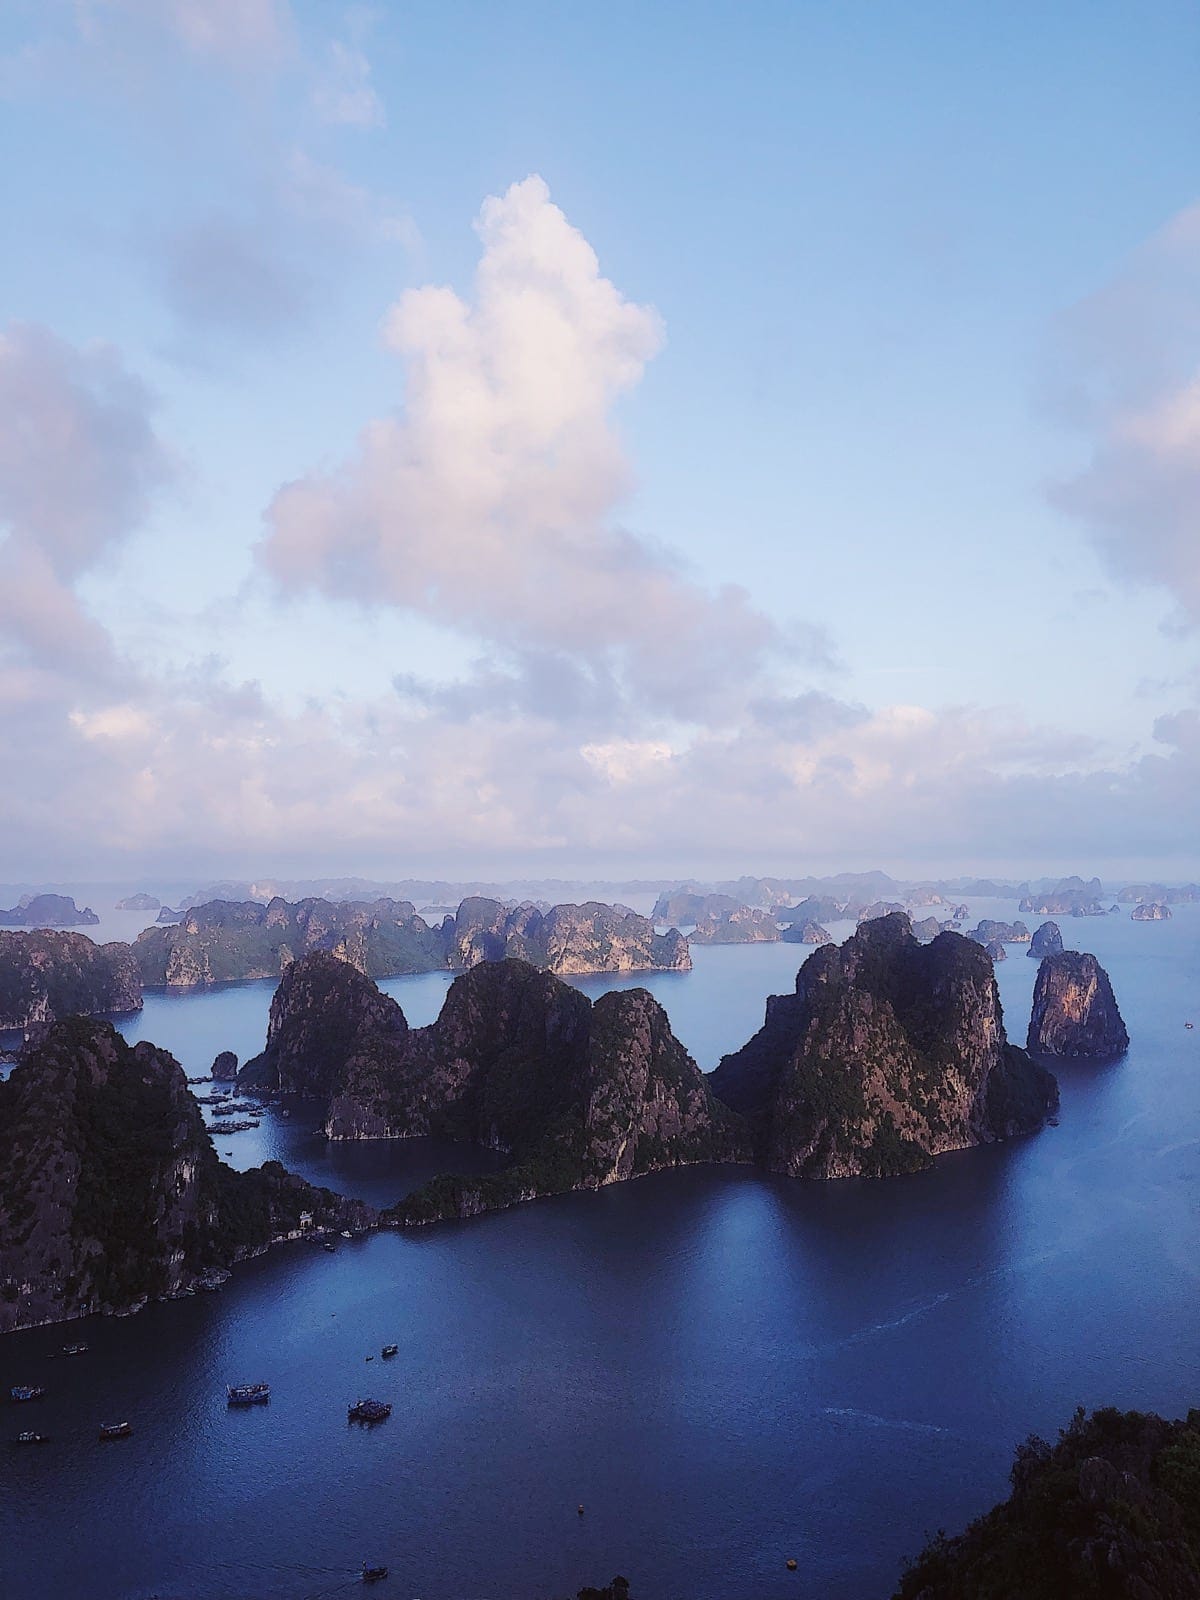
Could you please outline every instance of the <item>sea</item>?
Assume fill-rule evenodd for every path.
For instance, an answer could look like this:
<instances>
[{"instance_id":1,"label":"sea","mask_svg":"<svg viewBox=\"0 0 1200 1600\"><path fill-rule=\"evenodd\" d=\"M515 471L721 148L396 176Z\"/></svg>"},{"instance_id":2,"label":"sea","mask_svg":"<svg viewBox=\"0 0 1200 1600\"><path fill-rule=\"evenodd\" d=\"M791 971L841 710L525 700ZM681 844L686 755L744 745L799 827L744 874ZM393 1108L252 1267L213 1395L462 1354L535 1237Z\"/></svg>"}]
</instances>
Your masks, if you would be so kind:
<instances>
[{"instance_id":1,"label":"sea","mask_svg":"<svg viewBox=\"0 0 1200 1600\"><path fill-rule=\"evenodd\" d=\"M1183 905L1169 922L1058 918L1067 945L1094 951L1110 973L1133 1043L1113 1064L1062 1063L1059 1122L1032 1137L941 1157L929 1172L886 1180L803 1181L717 1167L665 1174L460 1223L339 1241L333 1254L299 1242L240 1266L221 1292L155 1306L127 1319L94 1319L11 1335L0 1341L0 1385L45 1384L45 1401L0 1409L0 1595L6 1600L297 1600L357 1592L363 1561L390 1568L375 1592L411 1600L551 1600L624 1574L638 1600L885 1600L929 1533L956 1530L1006 1494L1013 1447L1033 1431L1051 1439L1079 1405L1149 1408L1175 1417L1200 1402L1200 905ZM641 982L663 1003L679 1036L706 1070L761 1025L766 995L793 987L803 946L697 947L691 973L578 980L589 995ZM377 1203L393 1201L437 1171L486 1168L492 1156L434 1140L330 1146L300 1113L216 1141L220 1156L241 1169L274 1156L312 1180ZM262 1047L273 985L253 982L186 996L152 995L121 1030L170 1049L194 1076L223 1048L247 1057ZM1023 1043L1037 963L1013 945L997 972L1010 1038ZM386 981L414 1026L436 1016L449 979L430 975ZM347 1405L368 1395L391 1403L391 1418L373 1429L347 1423ZM269 1382L269 1405L230 1410L226 1383ZM971 900L971 915L1013 919L1016 902ZM131 1438L99 1443L100 1422L130 1421ZM41 1449L8 1444L26 1426L50 1436ZM78 1340L90 1348L71 1360L57 1353Z\"/></svg>"}]
</instances>

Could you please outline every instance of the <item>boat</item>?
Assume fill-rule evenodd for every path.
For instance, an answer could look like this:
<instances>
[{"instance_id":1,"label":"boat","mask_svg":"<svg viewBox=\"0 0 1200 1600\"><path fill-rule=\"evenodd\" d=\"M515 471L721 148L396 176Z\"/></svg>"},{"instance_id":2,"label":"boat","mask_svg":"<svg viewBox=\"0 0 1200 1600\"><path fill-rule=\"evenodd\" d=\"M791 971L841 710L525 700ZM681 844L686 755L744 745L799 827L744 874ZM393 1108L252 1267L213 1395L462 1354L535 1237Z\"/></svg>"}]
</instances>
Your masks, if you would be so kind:
<instances>
[{"instance_id":1,"label":"boat","mask_svg":"<svg viewBox=\"0 0 1200 1600\"><path fill-rule=\"evenodd\" d=\"M387 1358L394 1357L398 1352L398 1346L395 1342L384 1346L382 1349L382 1357Z\"/></svg>"},{"instance_id":2,"label":"boat","mask_svg":"<svg viewBox=\"0 0 1200 1600\"><path fill-rule=\"evenodd\" d=\"M250 1405L268 1402L270 1397L270 1387L268 1383L259 1382L247 1384L227 1385L227 1400L229 1405Z\"/></svg>"},{"instance_id":3,"label":"boat","mask_svg":"<svg viewBox=\"0 0 1200 1600\"><path fill-rule=\"evenodd\" d=\"M89 1346L85 1343L78 1343L62 1347L61 1355L65 1357L73 1357L88 1352Z\"/></svg>"},{"instance_id":4,"label":"boat","mask_svg":"<svg viewBox=\"0 0 1200 1600\"><path fill-rule=\"evenodd\" d=\"M390 1416L392 1408L390 1404L371 1399L361 1399L348 1407L348 1420L372 1423L384 1421Z\"/></svg>"},{"instance_id":5,"label":"boat","mask_svg":"<svg viewBox=\"0 0 1200 1600\"><path fill-rule=\"evenodd\" d=\"M19 1445L43 1444L49 1442L48 1437L32 1431L24 1431L19 1433L14 1442Z\"/></svg>"},{"instance_id":6,"label":"boat","mask_svg":"<svg viewBox=\"0 0 1200 1600\"><path fill-rule=\"evenodd\" d=\"M364 1562L362 1566L362 1581L366 1583L379 1581L388 1578L389 1568L385 1565L369 1565Z\"/></svg>"},{"instance_id":7,"label":"boat","mask_svg":"<svg viewBox=\"0 0 1200 1600\"><path fill-rule=\"evenodd\" d=\"M132 1433L131 1424L127 1421L112 1423L101 1423L99 1429L99 1437L101 1441L129 1437Z\"/></svg>"},{"instance_id":8,"label":"boat","mask_svg":"<svg viewBox=\"0 0 1200 1600\"><path fill-rule=\"evenodd\" d=\"M342 1239L350 1240L353 1238L353 1234L348 1230L342 1230L341 1235Z\"/></svg>"},{"instance_id":9,"label":"boat","mask_svg":"<svg viewBox=\"0 0 1200 1600\"><path fill-rule=\"evenodd\" d=\"M336 1248L332 1242L327 1240L322 1242L322 1248L329 1253L334 1253Z\"/></svg>"},{"instance_id":10,"label":"boat","mask_svg":"<svg viewBox=\"0 0 1200 1600\"><path fill-rule=\"evenodd\" d=\"M43 1398L46 1392L43 1386L17 1385L10 1388L10 1396L13 1402L25 1402L37 1400Z\"/></svg>"}]
</instances>

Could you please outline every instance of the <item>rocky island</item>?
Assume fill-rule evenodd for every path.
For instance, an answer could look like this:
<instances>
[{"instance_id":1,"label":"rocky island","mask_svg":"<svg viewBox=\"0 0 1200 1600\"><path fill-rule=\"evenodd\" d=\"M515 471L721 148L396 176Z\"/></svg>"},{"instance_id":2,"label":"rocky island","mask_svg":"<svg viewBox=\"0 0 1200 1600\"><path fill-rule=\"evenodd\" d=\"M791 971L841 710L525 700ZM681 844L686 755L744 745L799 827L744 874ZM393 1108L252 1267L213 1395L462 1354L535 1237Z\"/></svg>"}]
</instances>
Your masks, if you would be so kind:
<instances>
[{"instance_id":1,"label":"rocky island","mask_svg":"<svg viewBox=\"0 0 1200 1600\"><path fill-rule=\"evenodd\" d=\"M1169 906L1161 902L1151 902L1136 904L1131 912L1131 920L1138 921L1148 921L1171 920L1172 912Z\"/></svg>"},{"instance_id":2,"label":"rocky island","mask_svg":"<svg viewBox=\"0 0 1200 1600\"><path fill-rule=\"evenodd\" d=\"M36 929L53 929L97 925L100 919L90 907L80 909L72 897L51 893L23 896L16 907L0 911L0 927L20 927Z\"/></svg>"},{"instance_id":3,"label":"rocky island","mask_svg":"<svg viewBox=\"0 0 1200 1600\"><path fill-rule=\"evenodd\" d=\"M141 983L130 946L116 942L100 946L84 935L66 932L38 931L30 932L0 932L0 1029L22 1029L53 1022L71 1014L116 1015L142 1009Z\"/></svg>"},{"instance_id":4,"label":"rocky island","mask_svg":"<svg viewBox=\"0 0 1200 1600\"><path fill-rule=\"evenodd\" d=\"M294 904L277 897L268 903L215 901L186 910L176 924L144 929L133 945L143 983L150 988L191 988L238 980L279 977L292 962L313 951L330 951L372 978L461 968L511 955L548 970L570 974L646 970L686 970L691 966L687 943L675 929L659 936L650 920L624 907L592 902L541 909L528 903L515 908L485 897L469 897L437 927L429 926L410 902L385 899L367 902L308 899Z\"/></svg>"},{"instance_id":5,"label":"rocky island","mask_svg":"<svg viewBox=\"0 0 1200 1600\"><path fill-rule=\"evenodd\" d=\"M671 1166L749 1159L749 1143L742 1120L714 1099L700 1070L673 1035L662 1007L643 989L610 992L595 1002L547 972L512 958L479 964L453 982L436 1023L410 1030L401 1008L368 979L330 955L314 953L290 968L273 999L267 1046L242 1072L241 1082L310 1095L321 1101L329 1138L399 1138L432 1133L473 1142L508 1154L512 1163L496 1175L438 1178L398 1205L394 1217L407 1225L498 1209L545 1194L598 1187Z\"/></svg>"},{"instance_id":6,"label":"rocky island","mask_svg":"<svg viewBox=\"0 0 1200 1600\"><path fill-rule=\"evenodd\" d=\"M1036 979L1027 1043L1028 1050L1041 1056L1111 1059L1127 1051L1129 1038L1117 1004L1109 977L1094 955L1085 952L1061 951L1044 957Z\"/></svg>"},{"instance_id":7,"label":"rocky island","mask_svg":"<svg viewBox=\"0 0 1200 1600\"><path fill-rule=\"evenodd\" d=\"M740 1051L723 1058L711 1078L714 1094L750 1121L759 1157L771 1171L812 1177L879 1176L919 1170L941 1153L1037 1130L1053 1115L1058 1100L1055 1077L1007 1040L991 960L976 942L947 931L925 946L913 937L907 915L893 914L863 924L843 946L824 946L808 958L797 977L795 994L770 997L763 1028Z\"/></svg>"},{"instance_id":8,"label":"rocky island","mask_svg":"<svg viewBox=\"0 0 1200 1600\"><path fill-rule=\"evenodd\" d=\"M1002 944L1013 943L1029 943L1031 939L1030 931L1023 921L1019 920L1010 923L989 919L981 919L977 926L966 933L965 937L986 946L994 942Z\"/></svg>"},{"instance_id":9,"label":"rocky island","mask_svg":"<svg viewBox=\"0 0 1200 1600\"><path fill-rule=\"evenodd\" d=\"M729 894L700 892L688 889L661 892L651 912L651 920L658 924L666 923L676 926L697 925L707 919L721 918L733 912L748 909L744 902Z\"/></svg>"},{"instance_id":10,"label":"rocky island","mask_svg":"<svg viewBox=\"0 0 1200 1600\"><path fill-rule=\"evenodd\" d=\"M300 1233L302 1212L318 1227L361 1228L375 1221L371 1208L309 1185L274 1162L241 1174L220 1163L179 1064L168 1054L145 1042L130 1047L109 1023L75 1017L50 1027L38 1044L26 1050L8 1080L0 1082L0 1332L104 1312L127 1313L147 1300L184 1294L208 1273Z\"/></svg>"},{"instance_id":11,"label":"rocky island","mask_svg":"<svg viewBox=\"0 0 1200 1600\"><path fill-rule=\"evenodd\" d=\"M688 938L689 944L733 944L767 942L778 942L781 938L781 931L773 915L765 910L742 907L718 916L712 914L700 920Z\"/></svg>"},{"instance_id":12,"label":"rocky island","mask_svg":"<svg viewBox=\"0 0 1200 1600\"><path fill-rule=\"evenodd\" d=\"M1033 933L1027 953L1028 957L1041 959L1042 956L1055 954L1063 950L1062 932L1054 921L1048 921L1041 924Z\"/></svg>"},{"instance_id":13,"label":"rocky island","mask_svg":"<svg viewBox=\"0 0 1200 1600\"><path fill-rule=\"evenodd\" d=\"M138 892L118 900L114 906L117 911L158 911L163 908L161 901L156 897L145 892Z\"/></svg>"},{"instance_id":14,"label":"rocky island","mask_svg":"<svg viewBox=\"0 0 1200 1600\"><path fill-rule=\"evenodd\" d=\"M1054 1445L1033 1435L1018 1448L1010 1476L1012 1494L954 1538L939 1533L905 1572L893 1600L966 1600L970 1597L1022 1600L1084 1600L1186 1600L1200 1593L1200 1411L1192 1410L1183 1421L1168 1421L1154 1414L1103 1409L1087 1416L1081 1408Z\"/></svg>"},{"instance_id":15,"label":"rocky island","mask_svg":"<svg viewBox=\"0 0 1200 1600\"><path fill-rule=\"evenodd\" d=\"M806 921L802 923L792 923L782 933L782 941L807 945L819 945L833 943L832 936L825 927L815 921Z\"/></svg>"}]
</instances>

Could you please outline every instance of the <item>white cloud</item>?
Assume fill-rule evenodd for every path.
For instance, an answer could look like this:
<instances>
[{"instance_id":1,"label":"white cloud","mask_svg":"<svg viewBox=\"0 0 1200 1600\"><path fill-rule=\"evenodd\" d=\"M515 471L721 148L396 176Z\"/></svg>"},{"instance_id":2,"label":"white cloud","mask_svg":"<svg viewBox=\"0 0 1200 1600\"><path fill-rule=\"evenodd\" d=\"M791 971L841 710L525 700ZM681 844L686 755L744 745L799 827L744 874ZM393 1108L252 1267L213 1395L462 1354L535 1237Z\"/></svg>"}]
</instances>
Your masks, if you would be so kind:
<instances>
[{"instance_id":1,"label":"white cloud","mask_svg":"<svg viewBox=\"0 0 1200 1600\"><path fill-rule=\"evenodd\" d=\"M365 53L354 45L335 40L329 43L325 67L313 90L312 97L314 107L319 117L326 123L364 128L381 128L387 123L383 103L371 82L371 65Z\"/></svg>"},{"instance_id":2,"label":"white cloud","mask_svg":"<svg viewBox=\"0 0 1200 1600\"><path fill-rule=\"evenodd\" d=\"M640 696L681 717L703 717L730 684L746 685L779 640L772 624L733 585L711 594L685 576L673 560L614 520L633 476L612 413L662 344L662 324L653 309L629 302L603 274L591 246L550 200L545 183L535 175L485 202L476 225L483 247L471 304L447 287L406 292L385 319L386 343L405 360L404 412L368 425L355 456L333 475L310 475L281 489L270 508L262 558L285 591L312 589L365 604L399 606L476 634L503 650L559 652L585 662L593 673L615 672Z\"/></svg>"},{"instance_id":3,"label":"white cloud","mask_svg":"<svg viewBox=\"0 0 1200 1600\"><path fill-rule=\"evenodd\" d=\"M1091 459L1079 474L1051 489L1053 502L1083 522L1101 555L1119 576L1162 586L1176 599L1186 622L1200 625L1200 205L1183 211L1133 257L1125 273L1082 305L1068 321L1060 357L1069 379L1064 385L1074 419L1087 430L1092 442Z\"/></svg>"}]
</instances>

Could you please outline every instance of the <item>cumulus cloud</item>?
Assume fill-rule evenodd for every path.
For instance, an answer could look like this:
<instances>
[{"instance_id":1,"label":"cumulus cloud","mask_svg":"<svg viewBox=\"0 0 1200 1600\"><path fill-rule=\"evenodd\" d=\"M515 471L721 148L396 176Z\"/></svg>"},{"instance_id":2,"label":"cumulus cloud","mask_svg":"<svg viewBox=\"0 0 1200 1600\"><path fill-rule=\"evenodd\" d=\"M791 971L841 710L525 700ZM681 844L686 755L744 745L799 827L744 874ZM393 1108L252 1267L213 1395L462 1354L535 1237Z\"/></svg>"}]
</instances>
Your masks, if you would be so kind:
<instances>
[{"instance_id":1,"label":"cumulus cloud","mask_svg":"<svg viewBox=\"0 0 1200 1600\"><path fill-rule=\"evenodd\" d=\"M1200 205L1185 210L1135 255L1125 272L1077 309L1066 325L1060 355L1070 376L1064 385L1069 413L1092 437L1091 457L1082 471L1051 489L1053 502L1083 522L1101 555L1119 576L1162 586L1174 597L1186 622L1200 625Z\"/></svg>"},{"instance_id":2,"label":"cumulus cloud","mask_svg":"<svg viewBox=\"0 0 1200 1600\"><path fill-rule=\"evenodd\" d=\"M470 304L448 287L405 292L385 319L386 342L405 362L404 409L365 428L356 455L333 474L315 474L283 487L270 507L262 558L284 591L314 590L361 603L405 608L477 634L502 649L559 652L586 663L592 673L616 672L642 696L682 716L699 716L723 684L752 677L779 639L773 626L734 585L712 594L688 578L668 555L616 522L616 509L632 487L632 475L612 414L662 344L662 324L653 309L629 302L602 273L591 246L551 201L544 181L535 175L486 201L475 225L483 246Z\"/></svg>"}]
</instances>

